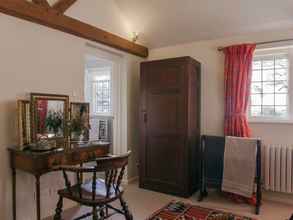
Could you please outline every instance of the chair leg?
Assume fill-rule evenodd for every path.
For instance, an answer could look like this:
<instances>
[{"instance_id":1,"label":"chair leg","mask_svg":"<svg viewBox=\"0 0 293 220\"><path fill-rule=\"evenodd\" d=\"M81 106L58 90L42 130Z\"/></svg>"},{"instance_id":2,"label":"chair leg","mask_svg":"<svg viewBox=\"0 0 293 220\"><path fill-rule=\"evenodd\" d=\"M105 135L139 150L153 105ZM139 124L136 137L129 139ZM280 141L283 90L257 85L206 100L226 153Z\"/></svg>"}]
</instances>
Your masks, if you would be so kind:
<instances>
[{"instance_id":1,"label":"chair leg","mask_svg":"<svg viewBox=\"0 0 293 220\"><path fill-rule=\"evenodd\" d=\"M98 220L98 216L97 209L96 207L93 207L93 214L92 212L93 216L93 220Z\"/></svg>"},{"instance_id":2,"label":"chair leg","mask_svg":"<svg viewBox=\"0 0 293 220\"><path fill-rule=\"evenodd\" d=\"M106 215L107 218L109 215L109 209L107 205L106 205L105 209Z\"/></svg>"},{"instance_id":3,"label":"chair leg","mask_svg":"<svg viewBox=\"0 0 293 220\"><path fill-rule=\"evenodd\" d=\"M123 209L124 215L126 220L133 220L133 216L132 214L129 210L128 206L124 199L123 199L121 195L120 200L120 202Z\"/></svg>"},{"instance_id":4,"label":"chair leg","mask_svg":"<svg viewBox=\"0 0 293 220\"><path fill-rule=\"evenodd\" d=\"M54 220L62 220L62 216L63 200L63 196L62 198L60 195L59 200L57 204L57 208L56 206Z\"/></svg>"},{"instance_id":5,"label":"chair leg","mask_svg":"<svg viewBox=\"0 0 293 220\"><path fill-rule=\"evenodd\" d=\"M100 211L100 220L104 220L105 218L105 213L103 207Z\"/></svg>"}]
</instances>

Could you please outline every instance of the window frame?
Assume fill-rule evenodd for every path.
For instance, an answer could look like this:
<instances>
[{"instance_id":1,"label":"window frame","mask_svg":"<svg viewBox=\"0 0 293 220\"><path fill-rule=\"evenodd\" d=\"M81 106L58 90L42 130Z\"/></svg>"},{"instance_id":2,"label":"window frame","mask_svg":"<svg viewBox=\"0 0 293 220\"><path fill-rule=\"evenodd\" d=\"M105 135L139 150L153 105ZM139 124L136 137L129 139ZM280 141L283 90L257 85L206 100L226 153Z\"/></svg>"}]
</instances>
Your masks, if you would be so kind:
<instances>
[{"instance_id":1,"label":"window frame","mask_svg":"<svg viewBox=\"0 0 293 220\"><path fill-rule=\"evenodd\" d=\"M90 99L88 100L90 103L90 116L93 117L100 117L98 116L105 117L113 117L113 107L114 109L113 102L113 72L112 67L100 67L98 68L87 68L86 70L87 74L86 72L87 77L86 78L87 82L86 86L89 91L88 90L88 94L90 94ZM95 99L94 95L94 83L98 82L96 81L98 80L93 80L92 75L95 72L102 72L105 71L110 71L110 107L110 112L107 113L97 112L94 110L97 109L97 105L95 108L95 104L97 103L94 103Z\"/></svg>"},{"instance_id":2,"label":"window frame","mask_svg":"<svg viewBox=\"0 0 293 220\"><path fill-rule=\"evenodd\" d=\"M293 84L293 78L292 76L293 72L292 66L293 68L293 47L278 47L273 48L263 49L258 49L255 51L254 58L257 57L262 57L276 55L286 54L288 57L288 94L287 103L288 113L287 115L283 117L274 116L268 117L270 116L252 116L250 115L250 111L251 105L249 99L249 104L247 113L248 117L248 122L253 123L293 123L293 94L292 90ZM250 97L251 99L251 94Z\"/></svg>"}]
</instances>

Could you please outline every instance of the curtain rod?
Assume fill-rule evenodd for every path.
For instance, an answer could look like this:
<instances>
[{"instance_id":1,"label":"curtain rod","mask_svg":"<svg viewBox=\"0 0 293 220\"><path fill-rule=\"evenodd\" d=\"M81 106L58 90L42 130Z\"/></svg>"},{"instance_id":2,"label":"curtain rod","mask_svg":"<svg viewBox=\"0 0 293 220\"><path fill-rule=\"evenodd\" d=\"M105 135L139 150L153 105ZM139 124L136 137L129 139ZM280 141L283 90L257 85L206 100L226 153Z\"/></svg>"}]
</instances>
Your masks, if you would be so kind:
<instances>
[{"instance_id":1,"label":"curtain rod","mask_svg":"<svg viewBox=\"0 0 293 220\"><path fill-rule=\"evenodd\" d=\"M254 43L257 45L263 45L267 44L276 43L284 42L293 41L293 38L289 39L283 39L281 40L267 41ZM223 51L225 47L218 47L218 51Z\"/></svg>"}]
</instances>

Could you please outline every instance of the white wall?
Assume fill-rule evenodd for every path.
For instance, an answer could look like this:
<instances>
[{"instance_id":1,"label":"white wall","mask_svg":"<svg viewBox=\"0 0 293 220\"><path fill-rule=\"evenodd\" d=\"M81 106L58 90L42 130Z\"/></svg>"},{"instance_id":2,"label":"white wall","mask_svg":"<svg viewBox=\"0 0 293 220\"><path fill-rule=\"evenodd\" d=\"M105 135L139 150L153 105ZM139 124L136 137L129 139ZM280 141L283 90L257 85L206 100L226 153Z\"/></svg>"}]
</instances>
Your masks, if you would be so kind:
<instances>
[{"instance_id":1,"label":"white wall","mask_svg":"<svg viewBox=\"0 0 293 220\"><path fill-rule=\"evenodd\" d=\"M72 101L83 101L84 64L85 46L86 40L12 17L0 14L1 37L0 46L0 174L0 193L1 197L0 204L0 219L12 220L11 186L11 175L9 167L9 157L6 149L8 145L17 143L16 110L16 99L27 97L28 93L33 92L37 92L69 94ZM79 1L68 11L68 15L84 20L89 23L97 25L122 36L127 36L128 32L123 19L118 12L113 0L96 0L94 1ZM19 220L28 220L35 219L34 182L34 178L30 175L21 172L17 172L17 212ZM137 104L133 103L137 101L137 89L138 81L133 82L130 80L136 80L138 73L138 68L136 67L141 59L134 56L123 53L127 61L127 71L129 83L129 94L128 121L134 128L128 126L128 135L131 148L136 147L136 138L132 138L131 132L136 129L136 122L138 113L136 108ZM63 186L63 179L59 173L46 175L41 179L42 207L43 217L53 213L56 203L56 190ZM130 175L135 175L135 171L130 167ZM52 196L49 196L49 188L51 188Z\"/></svg>"},{"instance_id":2,"label":"white wall","mask_svg":"<svg viewBox=\"0 0 293 220\"><path fill-rule=\"evenodd\" d=\"M273 32L256 33L245 36L241 36L221 39L217 40L196 42L162 48L154 49L150 51L149 60L183 56L190 56L196 59L202 63L202 132L203 134L222 135L223 133L224 107L224 58L223 53L217 51L217 47L222 46L226 46L240 43L251 42L258 42L292 38L293 36L293 30L281 30ZM270 143L293 144L293 124L268 124L255 123L250 125L253 131L253 135L262 138L265 142Z\"/></svg>"}]
</instances>

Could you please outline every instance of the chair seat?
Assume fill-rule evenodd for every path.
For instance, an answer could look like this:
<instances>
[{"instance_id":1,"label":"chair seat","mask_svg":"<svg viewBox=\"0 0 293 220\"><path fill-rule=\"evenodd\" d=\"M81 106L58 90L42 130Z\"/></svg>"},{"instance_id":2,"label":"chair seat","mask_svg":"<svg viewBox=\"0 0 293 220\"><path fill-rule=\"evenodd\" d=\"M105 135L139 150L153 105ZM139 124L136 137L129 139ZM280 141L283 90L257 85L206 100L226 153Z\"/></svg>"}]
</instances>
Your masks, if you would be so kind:
<instances>
[{"instance_id":1,"label":"chair seat","mask_svg":"<svg viewBox=\"0 0 293 220\"><path fill-rule=\"evenodd\" d=\"M78 202L82 201L83 202L87 202L90 204L97 203L114 200L118 197L123 193L123 188L119 186L119 189L116 193L115 188L115 186L111 186L109 194L109 197L106 197L107 191L106 193L106 189L105 180L101 179L97 179L96 184L95 200L92 199L92 181L86 181L83 185L82 183L81 187L78 185L71 186L70 189L71 190L65 189L58 191L58 194L64 197Z\"/></svg>"},{"instance_id":2,"label":"chair seat","mask_svg":"<svg viewBox=\"0 0 293 220\"><path fill-rule=\"evenodd\" d=\"M107 194L106 189L105 180L103 179L97 179L96 186L96 194L97 196L101 196L106 197ZM92 194L92 182L90 179L83 184L82 185L81 187L84 191L89 193ZM115 187L117 186L113 185L115 186L111 186L109 194L110 198L113 195L115 195ZM119 191L121 191L123 190L122 187L119 187Z\"/></svg>"}]
</instances>

